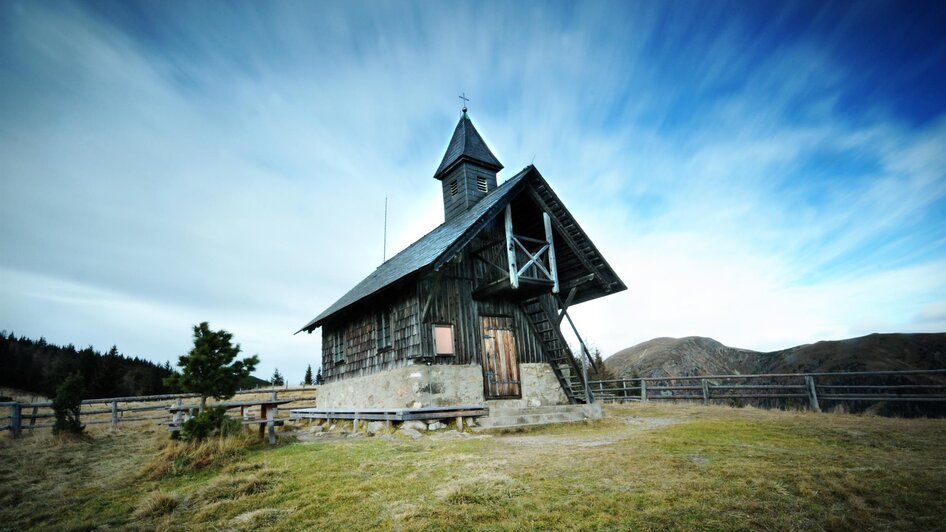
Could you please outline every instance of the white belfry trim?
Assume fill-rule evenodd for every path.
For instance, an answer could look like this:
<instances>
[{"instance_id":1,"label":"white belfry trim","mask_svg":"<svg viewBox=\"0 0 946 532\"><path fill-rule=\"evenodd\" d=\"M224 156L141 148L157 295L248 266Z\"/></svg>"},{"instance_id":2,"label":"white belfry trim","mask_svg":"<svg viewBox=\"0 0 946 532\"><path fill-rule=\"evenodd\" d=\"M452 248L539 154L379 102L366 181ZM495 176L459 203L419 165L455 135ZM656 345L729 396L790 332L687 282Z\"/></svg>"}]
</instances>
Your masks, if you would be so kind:
<instances>
[{"instance_id":1,"label":"white belfry trim","mask_svg":"<svg viewBox=\"0 0 946 532\"><path fill-rule=\"evenodd\" d=\"M511 209L511 205L507 205L505 209L505 230L507 254L510 280L510 284L513 289L517 289L519 285L519 272L517 265L515 246L515 238L513 234L513 230Z\"/></svg>"}]
</instances>

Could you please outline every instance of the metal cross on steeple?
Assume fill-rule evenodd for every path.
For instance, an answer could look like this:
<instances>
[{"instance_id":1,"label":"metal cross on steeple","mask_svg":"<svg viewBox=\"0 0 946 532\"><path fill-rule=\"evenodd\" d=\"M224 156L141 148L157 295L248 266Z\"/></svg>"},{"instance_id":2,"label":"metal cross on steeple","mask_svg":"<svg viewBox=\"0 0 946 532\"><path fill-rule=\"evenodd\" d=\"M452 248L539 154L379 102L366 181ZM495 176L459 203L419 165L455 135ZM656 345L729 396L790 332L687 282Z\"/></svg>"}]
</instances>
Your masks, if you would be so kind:
<instances>
[{"instance_id":1,"label":"metal cross on steeple","mask_svg":"<svg viewBox=\"0 0 946 532\"><path fill-rule=\"evenodd\" d=\"M464 101L464 104L462 110L464 113L467 112L467 108L466 104L469 100L469 99L465 97L465 92L464 92L457 98L459 98Z\"/></svg>"}]
</instances>

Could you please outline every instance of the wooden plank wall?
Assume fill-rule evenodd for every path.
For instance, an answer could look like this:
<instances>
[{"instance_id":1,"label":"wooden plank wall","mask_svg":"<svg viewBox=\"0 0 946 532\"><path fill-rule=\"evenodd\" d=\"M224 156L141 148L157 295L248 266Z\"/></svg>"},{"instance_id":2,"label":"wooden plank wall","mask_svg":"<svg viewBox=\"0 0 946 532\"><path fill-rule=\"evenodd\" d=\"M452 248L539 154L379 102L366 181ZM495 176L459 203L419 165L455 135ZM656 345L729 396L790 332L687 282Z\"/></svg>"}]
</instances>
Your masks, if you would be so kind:
<instances>
[{"instance_id":1,"label":"wooden plank wall","mask_svg":"<svg viewBox=\"0 0 946 532\"><path fill-rule=\"evenodd\" d=\"M431 302L427 322L421 326L421 347L426 354L433 351L433 323L453 323L457 354L453 357L437 357L436 364L481 364L482 340L480 326L480 316L504 316L512 318L515 329L519 361L523 363L544 362L544 357L539 341L534 335L528 319L515 301L498 298L482 301L473 301L473 269L480 266L466 253L459 263L445 267L439 292ZM426 302L435 278L430 275L419 283L420 300ZM476 248L475 242L471 247Z\"/></svg>"}]
</instances>

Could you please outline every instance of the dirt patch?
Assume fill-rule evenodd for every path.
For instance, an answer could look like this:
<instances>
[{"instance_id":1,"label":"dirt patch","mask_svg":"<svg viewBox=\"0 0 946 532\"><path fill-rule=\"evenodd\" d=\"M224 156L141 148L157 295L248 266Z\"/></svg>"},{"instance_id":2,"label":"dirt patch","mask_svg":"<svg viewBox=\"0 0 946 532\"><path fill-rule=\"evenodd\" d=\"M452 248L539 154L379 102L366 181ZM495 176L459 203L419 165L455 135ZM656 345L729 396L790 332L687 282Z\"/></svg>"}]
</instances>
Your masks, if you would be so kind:
<instances>
[{"instance_id":1,"label":"dirt patch","mask_svg":"<svg viewBox=\"0 0 946 532\"><path fill-rule=\"evenodd\" d=\"M601 432L579 435L565 433L561 434L535 433L520 435L499 436L503 442L519 445L539 445L543 446L556 445L574 447L595 447L609 445L625 439L637 432L662 428L686 422L686 419L670 417L615 416L624 423L607 432Z\"/></svg>"},{"instance_id":2,"label":"dirt patch","mask_svg":"<svg viewBox=\"0 0 946 532\"><path fill-rule=\"evenodd\" d=\"M687 422L684 418L668 417L650 417L628 416L620 416L619 418L626 424L632 427L642 430L648 430L666 427Z\"/></svg>"}]
</instances>

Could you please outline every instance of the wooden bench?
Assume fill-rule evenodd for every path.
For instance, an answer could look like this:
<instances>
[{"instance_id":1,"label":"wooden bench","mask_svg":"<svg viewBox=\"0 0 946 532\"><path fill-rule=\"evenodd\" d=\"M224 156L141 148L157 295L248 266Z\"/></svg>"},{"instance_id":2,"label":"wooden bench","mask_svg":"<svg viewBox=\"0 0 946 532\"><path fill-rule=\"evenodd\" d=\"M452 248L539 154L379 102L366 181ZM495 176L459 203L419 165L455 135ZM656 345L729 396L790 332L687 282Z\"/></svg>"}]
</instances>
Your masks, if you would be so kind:
<instances>
[{"instance_id":1,"label":"wooden bench","mask_svg":"<svg viewBox=\"0 0 946 532\"><path fill-rule=\"evenodd\" d=\"M207 405L213 407L222 407L228 409L239 408L241 424L245 426L259 424L259 435L262 439L268 428L269 444L276 444L275 426L284 426L285 420L275 418L279 405L293 402L293 399L266 399L264 400L254 400L226 402ZM182 414L193 416L198 407L194 405L185 405L177 404L168 409L172 416L170 421L159 422L159 425L168 425L168 430L174 432L179 431L183 423ZM246 416L246 409L259 405L260 411L259 418Z\"/></svg>"}]
</instances>

